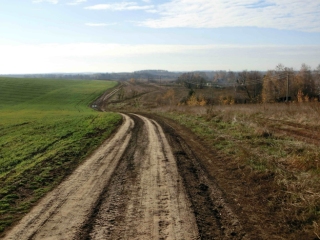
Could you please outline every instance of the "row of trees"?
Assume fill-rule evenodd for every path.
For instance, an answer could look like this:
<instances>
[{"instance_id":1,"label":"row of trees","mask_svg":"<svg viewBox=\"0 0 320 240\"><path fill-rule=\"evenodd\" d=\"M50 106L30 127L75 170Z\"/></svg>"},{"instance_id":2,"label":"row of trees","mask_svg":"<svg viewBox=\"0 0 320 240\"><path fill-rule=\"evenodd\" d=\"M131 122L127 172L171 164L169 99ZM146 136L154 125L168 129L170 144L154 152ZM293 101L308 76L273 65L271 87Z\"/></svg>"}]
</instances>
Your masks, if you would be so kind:
<instances>
[{"instance_id":1,"label":"row of trees","mask_svg":"<svg viewBox=\"0 0 320 240\"><path fill-rule=\"evenodd\" d=\"M210 72L190 72L181 74L178 78L176 82L185 86L189 88L203 88L204 86L207 82L218 83L227 83L227 84L235 82L238 75L239 74L229 70L230 71L226 71L218 70L220 71Z\"/></svg>"},{"instance_id":2,"label":"row of trees","mask_svg":"<svg viewBox=\"0 0 320 240\"><path fill-rule=\"evenodd\" d=\"M247 101L252 102L277 102L289 100L290 101L301 101L302 98L309 99L319 99L320 91L320 64L315 70L311 70L311 67L303 63L299 71L294 71L293 68L289 68L279 63L274 70L270 70L265 73L256 71L244 71L236 73L226 71L224 77L230 76L234 76L235 81L229 80L229 86L234 85L235 91L235 98L237 98L237 92L245 92Z\"/></svg>"},{"instance_id":3,"label":"row of trees","mask_svg":"<svg viewBox=\"0 0 320 240\"><path fill-rule=\"evenodd\" d=\"M279 63L274 70L270 70L266 72L252 71L245 70L241 72L223 71L216 71L214 77L210 80L204 72L185 73L181 75L176 82L190 88L203 88L209 81L214 87L229 88L233 88L234 92L233 97L236 102L249 102L254 103L267 102L296 101L301 101L301 99L312 100L310 99L319 100L320 94L320 64L316 69L312 70L310 66L303 64L298 72Z\"/></svg>"},{"instance_id":4,"label":"row of trees","mask_svg":"<svg viewBox=\"0 0 320 240\"><path fill-rule=\"evenodd\" d=\"M289 68L279 63L274 70L270 70L265 73L254 71L243 71L237 74L236 80L234 84L236 96L239 91L245 92L247 101L252 103L259 102L280 102L289 100L290 101L301 101L302 98L309 99L319 99L320 91L320 64L315 70L311 70L311 67L303 63L299 71L294 71L293 68Z\"/></svg>"},{"instance_id":5,"label":"row of trees","mask_svg":"<svg viewBox=\"0 0 320 240\"><path fill-rule=\"evenodd\" d=\"M282 101L288 97L291 101L301 101L302 96L306 97L306 99L319 99L320 89L320 64L316 69L312 71L310 67L306 64L302 64L300 71L296 72L291 68L285 67L280 63L275 70L269 71L266 74L263 79L263 83L262 100L265 102L269 102Z\"/></svg>"}]
</instances>

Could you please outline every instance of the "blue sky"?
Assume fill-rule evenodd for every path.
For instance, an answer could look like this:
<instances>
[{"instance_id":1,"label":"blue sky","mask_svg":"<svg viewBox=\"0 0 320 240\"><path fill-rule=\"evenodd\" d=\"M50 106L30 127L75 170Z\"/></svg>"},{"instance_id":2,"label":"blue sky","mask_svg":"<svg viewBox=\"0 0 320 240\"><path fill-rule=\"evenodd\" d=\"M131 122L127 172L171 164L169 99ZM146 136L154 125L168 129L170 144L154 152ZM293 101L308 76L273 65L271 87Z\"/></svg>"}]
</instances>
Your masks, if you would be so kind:
<instances>
[{"instance_id":1,"label":"blue sky","mask_svg":"<svg viewBox=\"0 0 320 240\"><path fill-rule=\"evenodd\" d=\"M320 64L320 0L267 0L263 1L249 0L134 0L122 1L100 0L16 0L14 1L2 1L0 12L0 55L0 74L17 73L80 72L108 72L131 71L145 69L165 69L175 71L214 70L265 70L272 69L279 63L299 69L303 62L314 68Z\"/></svg>"}]
</instances>

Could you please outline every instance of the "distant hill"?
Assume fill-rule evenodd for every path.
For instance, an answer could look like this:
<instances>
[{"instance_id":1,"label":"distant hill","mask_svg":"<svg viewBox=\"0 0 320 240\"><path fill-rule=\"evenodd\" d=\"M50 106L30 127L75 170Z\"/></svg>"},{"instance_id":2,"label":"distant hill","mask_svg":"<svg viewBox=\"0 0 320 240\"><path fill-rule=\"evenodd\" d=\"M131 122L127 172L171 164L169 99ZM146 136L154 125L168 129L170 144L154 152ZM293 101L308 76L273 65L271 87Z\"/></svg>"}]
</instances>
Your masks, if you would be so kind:
<instances>
[{"instance_id":1,"label":"distant hill","mask_svg":"<svg viewBox=\"0 0 320 240\"><path fill-rule=\"evenodd\" d=\"M179 71L155 70L139 70L141 71L127 72L121 72L113 73L115 72L97 73L58 73L36 74L14 74L0 75L6 77L24 78L61 79L85 79L108 80L118 80L123 81L128 80L132 78L152 81L157 81L161 79L164 80L176 80L179 76L189 71ZM197 73L202 73L206 74L208 80L211 81L215 79L222 79L227 80L228 74L233 73L232 78L236 79L236 77L239 72L235 72L220 70L215 71L191 71ZM266 72L260 72L263 74Z\"/></svg>"}]
</instances>

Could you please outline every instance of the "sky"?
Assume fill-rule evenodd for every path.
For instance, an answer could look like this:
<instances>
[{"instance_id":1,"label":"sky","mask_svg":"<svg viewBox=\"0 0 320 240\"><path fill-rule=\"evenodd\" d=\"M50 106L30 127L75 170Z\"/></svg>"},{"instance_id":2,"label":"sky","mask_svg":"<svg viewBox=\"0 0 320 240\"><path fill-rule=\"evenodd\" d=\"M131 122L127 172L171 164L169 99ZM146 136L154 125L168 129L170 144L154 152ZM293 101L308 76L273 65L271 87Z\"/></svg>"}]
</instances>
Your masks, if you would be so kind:
<instances>
[{"instance_id":1,"label":"sky","mask_svg":"<svg viewBox=\"0 0 320 240\"><path fill-rule=\"evenodd\" d=\"M280 63L286 66L299 70L302 63L306 63L314 70L320 63L320 0L136 0L16 0L12 1L0 0L0 74L46 73L63 72L128 72L149 69L160 69L173 71L220 70L266 70L273 69Z\"/></svg>"}]
</instances>

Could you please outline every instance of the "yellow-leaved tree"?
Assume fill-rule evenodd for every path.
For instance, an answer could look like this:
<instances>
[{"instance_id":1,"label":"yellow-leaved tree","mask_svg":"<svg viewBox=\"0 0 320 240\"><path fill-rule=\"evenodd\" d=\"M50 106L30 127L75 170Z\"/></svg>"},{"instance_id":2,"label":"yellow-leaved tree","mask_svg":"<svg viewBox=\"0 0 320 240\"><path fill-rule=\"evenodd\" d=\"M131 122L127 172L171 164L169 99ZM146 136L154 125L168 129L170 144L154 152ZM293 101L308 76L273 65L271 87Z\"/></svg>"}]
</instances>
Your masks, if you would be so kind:
<instances>
[{"instance_id":1,"label":"yellow-leaved tree","mask_svg":"<svg viewBox=\"0 0 320 240\"><path fill-rule=\"evenodd\" d=\"M195 94L192 94L188 101L187 100L187 105L191 106L195 106L198 105L198 102L196 97Z\"/></svg>"},{"instance_id":2,"label":"yellow-leaved tree","mask_svg":"<svg viewBox=\"0 0 320 240\"><path fill-rule=\"evenodd\" d=\"M208 103L207 102L203 96L202 93L199 97L199 104L200 106L204 106Z\"/></svg>"}]
</instances>

